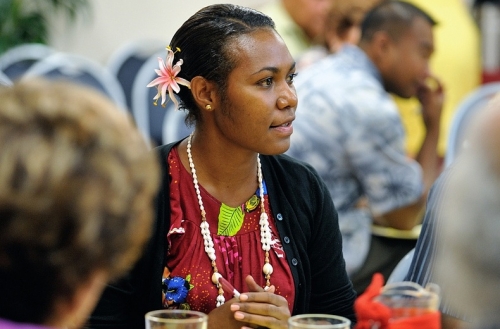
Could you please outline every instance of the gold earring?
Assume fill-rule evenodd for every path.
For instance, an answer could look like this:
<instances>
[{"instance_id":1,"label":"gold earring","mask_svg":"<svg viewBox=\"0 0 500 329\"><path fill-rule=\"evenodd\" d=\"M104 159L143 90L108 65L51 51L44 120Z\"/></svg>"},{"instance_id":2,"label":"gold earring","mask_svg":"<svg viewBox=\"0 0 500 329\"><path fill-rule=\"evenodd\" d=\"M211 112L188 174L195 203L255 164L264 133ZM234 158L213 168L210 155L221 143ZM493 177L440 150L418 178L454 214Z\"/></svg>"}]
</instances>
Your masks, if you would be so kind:
<instances>
[{"instance_id":1,"label":"gold earring","mask_svg":"<svg viewBox=\"0 0 500 329\"><path fill-rule=\"evenodd\" d=\"M212 108L210 104L208 104L205 106L206 110L211 110Z\"/></svg>"}]
</instances>

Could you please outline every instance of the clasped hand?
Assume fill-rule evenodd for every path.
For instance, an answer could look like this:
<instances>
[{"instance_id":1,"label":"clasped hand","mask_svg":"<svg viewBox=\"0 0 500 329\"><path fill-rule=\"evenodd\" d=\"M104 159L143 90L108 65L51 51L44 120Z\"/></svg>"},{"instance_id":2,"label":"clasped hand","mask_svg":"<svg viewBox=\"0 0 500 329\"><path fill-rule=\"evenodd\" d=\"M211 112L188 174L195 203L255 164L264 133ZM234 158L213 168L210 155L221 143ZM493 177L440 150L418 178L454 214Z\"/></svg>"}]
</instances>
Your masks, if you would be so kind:
<instances>
[{"instance_id":1,"label":"clasped hand","mask_svg":"<svg viewBox=\"0 0 500 329\"><path fill-rule=\"evenodd\" d=\"M232 329L265 327L271 329L283 329L287 328L287 321L290 316L290 312L287 300L283 297L274 293L276 288L272 286L266 291L256 283L252 276L248 275L245 279L249 292L242 293L238 299L234 298L228 301L223 305L210 312L208 327L209 329L222 328Z\"/></svg>"}]
</instances>

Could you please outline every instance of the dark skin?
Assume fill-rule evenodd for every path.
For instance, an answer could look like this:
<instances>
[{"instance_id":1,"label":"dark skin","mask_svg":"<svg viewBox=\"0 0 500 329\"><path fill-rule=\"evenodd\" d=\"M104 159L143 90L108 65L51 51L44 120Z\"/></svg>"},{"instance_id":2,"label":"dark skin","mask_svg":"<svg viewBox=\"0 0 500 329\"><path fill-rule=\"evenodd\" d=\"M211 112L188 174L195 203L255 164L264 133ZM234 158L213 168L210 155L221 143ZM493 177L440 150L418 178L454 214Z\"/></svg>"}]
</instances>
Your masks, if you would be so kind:
<instances>
[{"instance_id":1,"label":"dark skin","mask_svg":"<svg viewBox=\"0 0 500 329\"><path fill-rule=\"evenodd\" d=\"M283 0L282 4L295 23L302 28L302 29L312 42L313 41L320 39L325 28L326 22L328 17L328 13L334 2L333 0Z\"/></svg>"},{"instance_id":2,"label":"dark skin","mask_svg":"<svg viewBox=\"0 0 500 329\"><path fill-rule=\"evenodd\" d=\"M235 50L229 55L237 57L236 66L228 77L228 87L224 101L216 85L200 76L191 79L191 90L202 116L202 120L196 124L191 148L199 182L209 193L220 201L231 206L241 205L254 193L258 186L256 178L258 153L265 154L279 154L288 150L297 101L297 97L293 85L295 64L284 42L273 29L264 28L236 38L228 48ZM247 289L238 300L233 298L209 314L209 328L249 328L266 327L272 329L285 329L290 315L287 299L275 293L274 285L266 291L250 277L246 277ZM177 146L182 163L188 170L187 147L187 139Z\"/></svg>"},{"instance_id":3,"label":"dark skin","mask_svg":"<svg viewBox=\"0 0 500 329\"><path fill-rule=\"evenodd\" d=\"M240 295L239 299L233 298L220 307L213 310L209 315L209 319L208 328L256 328L260 327L273 328L287 328L287 321L290 315L286 301L284 298L274 293L276 288L272 286L266 291L255 282L251 275L245 278L249 292Z\"/></svg>"}]
</instances>

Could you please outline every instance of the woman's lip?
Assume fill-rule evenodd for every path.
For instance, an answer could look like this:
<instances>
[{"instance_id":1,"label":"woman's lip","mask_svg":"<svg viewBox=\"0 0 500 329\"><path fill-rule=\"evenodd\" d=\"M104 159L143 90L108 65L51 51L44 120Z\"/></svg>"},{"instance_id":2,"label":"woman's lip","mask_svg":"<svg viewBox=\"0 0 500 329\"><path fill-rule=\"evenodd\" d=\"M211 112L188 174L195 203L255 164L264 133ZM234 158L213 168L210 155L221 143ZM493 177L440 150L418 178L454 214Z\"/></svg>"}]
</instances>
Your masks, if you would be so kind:
<instances>
[{"instance_id":1,"label":"woman's lip","mask_svg":"<svg viewBox=\"0 0 500 329\"><path fill-rule=\"evenodd\" d=\"M271 126L271 128L274 128L287 127L291 126L292 122L286 122L286 123L279 125Z\"/></svg>"},{"instance_id":2,"label":"woman's lip","mask_svg":"<svg viewBox=\"0 0 500 329\"><path fill-rule=\"evenodd\" d=\"M278 132L287 136L291 135L293 132L293 126L291 121L284 124L277 126L272 126L270 127L273 131Z\"/></svg>"},{"instance_id":3,"label":"woman's lip","mask_svg":"<svg viewBox=\"0 0 500 329\"><path fill-rule=\"evenodd\" d=\"M290 119L283 122L283 123L276 125L271 125L271 128L287 127L291 126L293 121L294 121L295 118L294 117Z\"/></svg>"}]
</instances>

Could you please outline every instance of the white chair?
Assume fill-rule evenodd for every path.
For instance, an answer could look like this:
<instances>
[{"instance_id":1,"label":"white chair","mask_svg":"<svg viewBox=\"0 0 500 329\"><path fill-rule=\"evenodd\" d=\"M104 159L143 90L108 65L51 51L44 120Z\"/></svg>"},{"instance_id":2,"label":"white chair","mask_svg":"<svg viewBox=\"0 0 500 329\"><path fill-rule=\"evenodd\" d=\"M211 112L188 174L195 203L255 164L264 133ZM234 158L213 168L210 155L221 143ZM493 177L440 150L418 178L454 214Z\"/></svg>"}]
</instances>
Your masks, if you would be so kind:
<instances>
[{"instance_id":1,"label":"white chair","mask_svg":"<svg viewBox=\"0 0 500 329\"><path fill-rule=\"evenodd\" d=\"M0 73L0 86L11 86L13 84L9 77L5 75L1 70Z\"/></svg>"},{"instance_id":2,"label":"white chair","mask_svg":"<svg viewBox=\"0 0 500 329\"><path fill-rule=\"evenodd\" d=\"M120 84L125 96L128 109L131 111L132 105L132 90L133 82L142 65L154 54L165 48L164 43L158 40L146 39L141 39L137 40L131 41L116 49L110 57L106 65L109 70L117 79Z\"/></svg>"},{"instance_id":3,"label":"white chair","mask_svg":"<svg viewBox=\"0 0 500 329\"><path fill-rule=\"evenodd\" d=\"M189 135L193 131L193 127L188 127L185 123L186 113L183 111L177 110L171 110L166 113L164 118L163 127L163 135L162 133L163 143L165 144L179 140Z\"/></svg>"},{"instance_id":4,"label":"white chair","mask_svg":"<svg viewBox=\"0 0 500 329\"><path fill-rule=\"evenodd\" d=\"M482 110L493 96L500 91L500 82L492 82L480 86L469 94L458 106L452 119L448 138L444 164L446 167L450 165L463 148L467 147L467 142L465 135L469 124L476 114Z\"/></svg>"},{"instance_id":5,"label":"white chair","mask_svg":"<svg viewBox=\"0 0 500 329\"><path fill-rule=\"evenodd\" d=\"M11 48L0 56L0 70L12 81L16 80L22 76L32 65L40 60L45 58L54 53L56 51L50 47L43 44L33 43L29 44L24 44Z\"/></svg>"},{"instance_id":6,"label":"white chair","mask_svg":"<svg viewBox=\"0 0 500 329\"><path fill-rule=\"evenodd\" d=\"M391 273L391 274L387 280L386 285L392 283L405 281L404 280L409 270L413 257L415 250L416 249L412 249L400 260L398 264Z\"/></svg>"},{"instance_id":7,"label":"white chair","mask_svg":"<svg viewBox=\"0 0 500 329\"><path fill-rule=\"evenodd\" d=\"M157 88L147 88L147 84L157 77L154 69L158 69L158 57L166 58L166 50L163 50L150 57L141 67L135 78L132 89L132 112L137 125L146 138L152 140L154 144L159 145L176 140L175 136L182 135L183 130L188 135L190 131L184 124L185 113L181 111L176 111L171 100L168 101L165 108L158 103L155 107L153 99L157 92Z\"/></svg>"},{"instance_id":8,"label":"white chair","mask_svg":"<svg viewBox=\"0 0 500 329\"><path fill-rule=\"evenodd\" d=\"M108 97L121 109L125 111L126 109L125 97L121 88L116 78L102 65L88 58L77 55L57 52L46 58L37 62L23 75L22 79L28 79L34 77L41 77L52 80L65 80L85 85L101 92Z\"/></svg>"}]
</instances>

